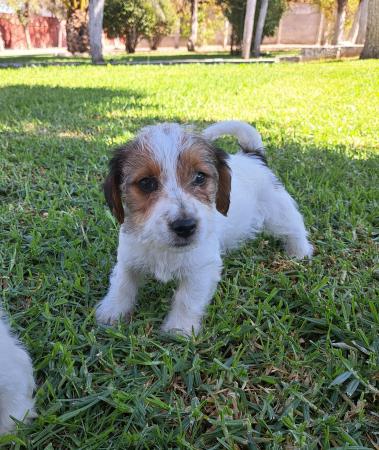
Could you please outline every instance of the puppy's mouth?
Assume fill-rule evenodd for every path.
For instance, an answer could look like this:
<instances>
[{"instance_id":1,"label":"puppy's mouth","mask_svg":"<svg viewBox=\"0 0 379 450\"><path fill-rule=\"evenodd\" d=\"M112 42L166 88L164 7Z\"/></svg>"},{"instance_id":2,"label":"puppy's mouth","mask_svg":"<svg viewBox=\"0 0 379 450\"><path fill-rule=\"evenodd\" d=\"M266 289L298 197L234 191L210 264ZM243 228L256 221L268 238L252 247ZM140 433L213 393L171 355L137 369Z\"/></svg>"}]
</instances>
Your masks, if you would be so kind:
<instances>
[{"instance_id":1,"label":"puppy's mouth","mask_svg":"<svg viewBox=\"0 0 379 450\"><path fill-rule=\"evenodd\" d=\"M179 250L182 249L188 249L194 247L197 241L195 237L191 238L180 238L176 237L173 241L172 243L172 247Z\"/></svg>"},{"instance_id":2,"label":"puppy's mouth","mask_svg":"<svg viewBox=\"0 0 379 450\"><path fill-rule=\"evenodd\" d=\"M192 242L175 242L173 246L176 248L181 248L188 247L190 246Z\"/></svg>"}]
</instances>

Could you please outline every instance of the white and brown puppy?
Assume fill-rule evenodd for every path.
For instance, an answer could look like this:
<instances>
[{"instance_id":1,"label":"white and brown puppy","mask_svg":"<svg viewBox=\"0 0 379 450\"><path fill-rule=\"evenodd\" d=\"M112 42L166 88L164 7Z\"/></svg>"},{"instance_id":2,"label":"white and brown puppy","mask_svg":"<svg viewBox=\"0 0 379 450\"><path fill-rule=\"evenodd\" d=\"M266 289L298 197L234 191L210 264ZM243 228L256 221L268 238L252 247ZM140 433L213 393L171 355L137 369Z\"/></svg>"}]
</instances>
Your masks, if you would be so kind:
<instances>
[{"instance_id":1,"label":"white and brown puppy","mask_svg":"<svg viewBox=\"0 0 379 450\"><path fill-rule=\"evenodd\" d=\"M12 430L15 424L13 418L21 421L27 418L35 417L34 408L33 391L35 386L34 381L32 364L28 354L16 338L11 333L7 324L0 310L0 434L6 433Z\"/></svg>"},{"instance_id":2,"label":"white and brown puppy","mask_svg":"<svg viewBox=\"0 0 379 450\"><path fill-rule=\"evenodd\" d=\"M129 315L135 304L138 287L143 275L149 274L164 282L175 278L178 282L171 310L163 325L163 331L175 330L185 335L199 331L204 310L211 300L220 277L222 266L221 254L227 250L235 248L244 240L253 238L258 232L264 230L282 239L287 253L296 258L311 257L313 248L308 241L303 219L294 201L267 166L264 159L262 140L258 132L248 124L236 120L213 124L200 134L193 133L190 128L168 123L143 128L134 140L116 151L110 163L110 172L104 185L107 202L121 225L117 261L112 273L108 293L96 307L97 320L102 323L112 323ZM225 134L237 136L242 151L231 156L211 144L213 140Z\"/></svg>"}]
</instances>

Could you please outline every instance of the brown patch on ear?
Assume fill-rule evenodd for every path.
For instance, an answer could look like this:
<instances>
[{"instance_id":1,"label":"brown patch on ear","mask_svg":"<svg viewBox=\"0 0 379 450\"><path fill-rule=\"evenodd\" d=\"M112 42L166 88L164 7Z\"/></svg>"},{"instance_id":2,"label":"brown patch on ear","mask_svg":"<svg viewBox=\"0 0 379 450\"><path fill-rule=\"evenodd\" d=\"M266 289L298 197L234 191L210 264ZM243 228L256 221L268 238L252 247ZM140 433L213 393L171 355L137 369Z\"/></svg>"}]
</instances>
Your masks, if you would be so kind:
<instances>
[{"instance_id":1,"label":"brown patch on ear","mask_svg":"<svg viewBox=\"0 0 379 450\"><path fill-rule=\"evenodd\" d=\"M227 165L228 154L221 149L215 148L216 166L218 173L219 178L218 183L218 188L216 196L216 207L218 211L222 214L226 216L228 212L230 203L231 179L231 174L230 169L228 163Z\"/></svg>"},{"instance_id":2,"label":"brown patch on ear","mask_svg":"<svg viewBox=\"0 0 379 450\"><path fill-rule=\"evenodd\" d=\"M122 203L120 186L122 182L122 178L123 166L125 164L127 148L123 147L115 150L114 155L109 164L110 171L104 183L103 187L106 201L110 209L120 224L124 223L124 209Z\"/></svg>"},{"instance_id":3,"label":"brown patch on ear","mask_svg":"<svg viewBox=\"0 0 379 450\"><path fill-rule=\"evenodd\" d=\"M138 227L144 224L157 200L160 198L161 192L162 174L161 167L155 159L153 152L150 148L148 142L140 141L135 141L128 152L128 157L123 166L123 173L124 181L122 185L122 193L125 198L125 203L127 208L128 224L132 227ZM139 186L139 181L145 178L155 178L158 184L158 190L151 192L144 192Z\"/></svg>"},{"instance_id":4,"label":"brown patch on ear","mask_svg":"<svg viewBox=\"0 0 379 450\"><path fill-rule=\"evenodd\" d=\"M201 202L210 206L215 200L218 175L215 169L215 160L213 150L205 143L201 141L193 144L179 155L177 170L177 178L182 188L198 199ZM196 174L200 172L206 174L206 180L203 184L198 186L193 184Z\"/></svg>"},{"instance_id":5,"label":"brown patch on ear","mask_svg":"<svg viewBox=\"0 0 379 450\"><path fill-rule=\"evenodd\" d=\"M155 177L159 182L161 175L161 170L158 163L155 161L147 143L141 142L138 138L117 149L116 148L114 155L109 164L110 170L108 176L103 184L106 201L112 212L120 224L124 223L126 213L127 213L129 224L133 226L137 226L143 223L150 212L151 208L159 197L159 191L150 193L143 192L138 186L138 181L146 177ZM124 211L123 201L124 201L127 211Z\"/></svg>"}]
</instances>

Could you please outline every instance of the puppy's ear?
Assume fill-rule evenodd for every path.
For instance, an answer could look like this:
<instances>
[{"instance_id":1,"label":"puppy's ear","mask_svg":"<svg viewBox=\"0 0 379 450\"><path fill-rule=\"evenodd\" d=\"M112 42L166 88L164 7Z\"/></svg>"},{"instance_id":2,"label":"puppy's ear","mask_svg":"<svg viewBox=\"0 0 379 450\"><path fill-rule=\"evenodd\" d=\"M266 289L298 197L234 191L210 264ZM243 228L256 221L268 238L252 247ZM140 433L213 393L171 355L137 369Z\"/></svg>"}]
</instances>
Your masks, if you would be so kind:
<instances>
[{"instance_id":1,"label":"puppy's ear","mask_svg":"<svg viewBox=\"0 0 379 450\"><path fill-rule=\"evenodd\" d=\"M104 192L106 201L110 209L120 224L124 223L124 209L122 204L120 186L122 182L122 168L126 155L125 156L126 148L120 148L115 150L114 155L109 164L109 173L103 185Z\"/></svg>"},{"instance_id":2,"label":"puppy's ear","mask_svg":"<svg viewBox=\"0 0 379 450\"><path fill-rule=\"evenodd\" d=\"M229 157L227 153L220 149L216 148L215 150L216 162L216 166L218 173L219 177L218 186L218 190L216 196L216 207L218 211L222 214L226 216L228 212L230 203L231 179L231 173L230 168L227 162L228 157Z\"/></svg>"}]
</instances>

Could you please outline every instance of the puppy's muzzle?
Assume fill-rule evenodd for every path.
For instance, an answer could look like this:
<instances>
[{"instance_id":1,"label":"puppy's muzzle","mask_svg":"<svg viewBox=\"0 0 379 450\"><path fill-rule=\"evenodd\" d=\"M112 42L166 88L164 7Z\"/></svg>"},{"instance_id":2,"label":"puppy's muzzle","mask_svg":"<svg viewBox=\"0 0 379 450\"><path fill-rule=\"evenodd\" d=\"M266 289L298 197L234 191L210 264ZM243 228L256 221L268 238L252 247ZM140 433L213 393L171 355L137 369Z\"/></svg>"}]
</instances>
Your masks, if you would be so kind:
<instances>
[{"instance_id":1,"label":"puppy's muzzle","mask_svg":"<svg viewBox=\"0 0 379 450\"><path fill-rule=\"evenodd\" d=\"M178 236L182 238L187 238L193 235L196 230L197 226L197 222L195 219L191 218L188 218L184 219L180 219L173 221L170 225L170 229Z\"/></svg>"}]
</instances>

